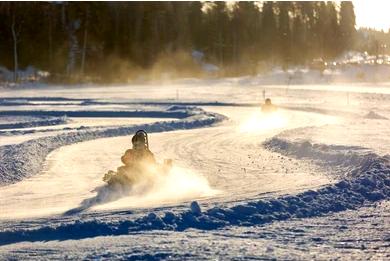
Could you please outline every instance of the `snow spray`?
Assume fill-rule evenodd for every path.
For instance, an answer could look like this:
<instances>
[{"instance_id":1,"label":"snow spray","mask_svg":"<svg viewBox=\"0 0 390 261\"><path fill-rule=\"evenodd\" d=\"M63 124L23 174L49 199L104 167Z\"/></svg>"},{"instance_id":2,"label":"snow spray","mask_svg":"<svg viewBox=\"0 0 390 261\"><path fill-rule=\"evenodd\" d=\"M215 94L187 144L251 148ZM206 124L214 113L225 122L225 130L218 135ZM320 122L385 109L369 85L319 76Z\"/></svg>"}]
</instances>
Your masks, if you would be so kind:
<instances>
[{"instance_id":1,"label":"snow spray","mask_svg":"<svg viewBox=\"0 0 390 261\"><path fill-rule=\"evenodd\" d=\"M128 195L123 198L123 191L118 191L122 196L120 199L103 205L96 205L95 209L119 208L134 207L140 208L147 207L152 207L171 204L183 201L209 197L218 194L218 191L211 188L206 178L189 169L175 166L165 175L154 175L152 184L146 179L134 185Z\"/></svg>"}]
</instances>

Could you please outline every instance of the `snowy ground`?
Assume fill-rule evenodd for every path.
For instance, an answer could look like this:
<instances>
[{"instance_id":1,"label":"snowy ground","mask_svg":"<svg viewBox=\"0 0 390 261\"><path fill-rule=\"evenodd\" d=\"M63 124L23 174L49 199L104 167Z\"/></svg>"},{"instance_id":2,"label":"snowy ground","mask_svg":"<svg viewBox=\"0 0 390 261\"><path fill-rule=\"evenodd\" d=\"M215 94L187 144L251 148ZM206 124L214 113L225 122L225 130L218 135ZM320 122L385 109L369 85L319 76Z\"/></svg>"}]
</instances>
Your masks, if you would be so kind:
<instances>
[{"instance_id":1,"label":"snowy ground","mask_svg":"<svg viewBox=\"0 0 390 261\"><path fill-rule=\"evenodd\" d=\"M1 91L0 108L0 208L0 258L119 259L300 259L390 259L389 243L390 203L390 86L385 84L377 86L364 85L334 86L325 85L263 86L244 78L207 81L189 80L176 84L161 86L130 86L38 89L30 90ZM109 169L115 169L123 152L129 147L131 134L139 127L152 131L150 138L151 149L159 160L172 158L175 166L171 174L159 181L159 185L145 192L136 191L128 195L106 195L101 177ZM258 105L262 99L263 92L282 108L270 116L261 113ZM62 213L97 199L97 203L66 216ZM202 212L188 206L195 200L201 205Z\"/></svg>"}]
</instances>

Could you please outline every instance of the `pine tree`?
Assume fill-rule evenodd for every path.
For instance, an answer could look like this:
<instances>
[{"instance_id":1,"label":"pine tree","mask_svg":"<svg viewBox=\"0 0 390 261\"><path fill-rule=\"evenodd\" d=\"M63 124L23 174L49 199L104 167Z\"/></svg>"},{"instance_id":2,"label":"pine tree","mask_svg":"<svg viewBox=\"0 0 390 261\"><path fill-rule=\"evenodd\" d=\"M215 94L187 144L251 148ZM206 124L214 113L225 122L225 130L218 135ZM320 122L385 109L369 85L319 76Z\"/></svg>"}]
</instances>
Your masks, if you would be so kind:
<instances>
[{"instance_id":1,"label":"pine tree","mask_svg":"<svg viewBox=\"0 0 390 261\"><path fill-rule=\"evenodd\" d=\"M275 49L276 35L277 29L275 16L274 11L274 3L269 1L268 1L263 4L262 26L262 34L261 38L263 51L263 57L266 59L273 59L274 57Z\"/></svg>"},{"instance_id":2,"label":"pine tree","mask_svg":"<svg viewBox=\"0 0 390 261\"><path fill-rule=\"evenodd\" d=\"M305 28L302 17L299 13L298 15L297 15L293 18L292 33L292 42L291 46L292 52L292 61L298 64L301 64L305 62L305 56L306 56L303 50L305 50Z\"/></svg>"},{"instance_id":3,"label":"pine tree","mask_svg":"<svg viewBox=\"0 0 390 261\"><path fill-rule=\"evenodd\" d=\"M287 67L291 59L291 37L290 22L289 11L291 2L278 2L279 12L279 16L278 37L278 45L279 49L278 52L280 56L282 61L282 66Z\"/></svg>"},{"instance_id":4,"label":"pine tree","mask_svg":"<svg viewBox=\"0 0 390 261\"><path fill-rule=\"evenodd\" d=\"M189 33L191 38L191 42L193 46L193 48L199 50L203 50L205 47L205 39L204 35L205 31L203 24L203 18L204 20L202 9L201 11L202 6L201 2L198 1L190 2L188 18L189 22Z\"/></svg>"},{"instance_id":5,"label":"pine tree","mask_svg":"<svg viewBox=\"0 0 390 261\"><path fill-rule=\"evenodd\" d=\"M334 2L327 2L326 7L327 5L327 12L326 21L327 21L324 34L324 39L326 39L325 44L325 53L326 57L333 58L337 56L340 52L342 49L340 37L340 29L338 21L338 16L336 8Z\"/></svg>"},{"instance_id":6,"label":"pine tree","mask_svg":"<svg viewBox=\"0 0 390 261\"><path fill-rule=\"evenodd\" d=\"M353 44L356 32L355 25L355 17L353 3L349 1L343 1L341 2L340 11L340 26L341 42L343 49L349 49L353 47Z\"/></svg>"},{"instance_id":7,"label":"pine tree","mask_svg":"<svg viewBox=\"0 0 390 261\"><path fill-rule=\"evenodd\" d=\"M364 44L356 32L353 6L352 2L341 2L339 12L334 2L238 2L228 7L225 2L196 2L90 2L86 3L64 2L32 2L21 5L15 2L0 2L0 16L3 20L0 24L0 66L5 66L10 69L23 69L29 65L50 71L54 78L64 79L81 75L107 81L115 80L120 81L125 80L135 69L146 70L153 68L163 56L168 57L178 51L189 53L194 49L204 52L206 61L217 64L227 73L236 74L254 72L260 63L265 64L276 63L283 66L287 66L292 63L304 64L318 57L330 59L354 47L354 42L358 42L357 48L374 52L375 34ZM210 7L207 12L203 11L205 6ZM385 42L385 36L377 41ZM169 64L174 66L175 62Z\"/></svg>"}]
</instances>

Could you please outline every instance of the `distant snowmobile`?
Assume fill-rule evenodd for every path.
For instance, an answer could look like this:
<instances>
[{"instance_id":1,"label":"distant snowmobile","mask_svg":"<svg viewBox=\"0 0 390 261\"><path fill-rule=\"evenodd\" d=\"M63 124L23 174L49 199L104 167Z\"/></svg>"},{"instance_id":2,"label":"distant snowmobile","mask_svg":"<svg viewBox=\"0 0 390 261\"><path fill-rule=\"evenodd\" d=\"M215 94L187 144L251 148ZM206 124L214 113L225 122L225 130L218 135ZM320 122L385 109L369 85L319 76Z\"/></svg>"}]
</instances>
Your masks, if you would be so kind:
<instances>
[{"instance_id":1,"label":"distant snowmobile","mask_svg":"<svg viewBox=\"0 0 390 261\"><path fill-rule=\"evenodd\" d=\"M265 105L264 103L261 107L262 112L267 113L275 112L277 110L277 106L273 105L270 98L266 98L268 99L265 99Z\"/></svg>"},{"instance_id":2,"label":"distant snowmobile","mask_svg":"<svg viewBox=\"0 0 390 261\"><path fill-rule=\"evenodd\" d=\"M128 149L121 158L121 160L124 165L117 168L117 171L109 170L102 179L110 185L121 184L119 185L131 186L141 182L152 183L156 179L156 175L164 175L168 173L172 166L172 159L164 160L163 164L157 163L153 154L149 149L148 136L144 130L138 130L132 138L132 149Z\"/></svg>"}]
</instances>

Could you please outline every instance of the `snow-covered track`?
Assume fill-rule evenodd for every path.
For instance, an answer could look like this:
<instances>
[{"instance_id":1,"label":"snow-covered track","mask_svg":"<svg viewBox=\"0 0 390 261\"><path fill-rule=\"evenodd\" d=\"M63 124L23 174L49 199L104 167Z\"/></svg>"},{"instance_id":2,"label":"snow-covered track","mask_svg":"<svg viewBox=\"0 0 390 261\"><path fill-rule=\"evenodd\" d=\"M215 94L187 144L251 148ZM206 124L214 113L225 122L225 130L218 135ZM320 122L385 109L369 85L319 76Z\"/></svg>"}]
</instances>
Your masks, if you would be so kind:
<instances>
[{"instance_id":1,"label":"snow-covered track","mask_svg":"<svg viewBox=\"0 0 390 261\"><path fill-rule=\"evenodd\" d=\"M356 152L357 147L318 145L307 142L291 142L278 138L273 138L263 143L266 148L287 155L301 158L310 159L325 163L336 168L340 166L348 170L344 178L334 184L325 186L316 190L310 190L294 195L281 196L273 199L249 200L245 203L238 203L228 207L215 207L202 211L198 211L194 208L174 213L169 211L164 211L160 213L153 213L131 220L102 221L93 218L82 221L70 221L56 225L42 226L35 229L14 229L0 232L0 245L24 241L58 240L73 239L111 235L120 235L149 230L172 230L181 231L189 228L193 228L205 230L216 229L228 226L250 226L294 218L314 217L333 212L337 212L360 207L368 203L390 198L390 156L381 157L373 153L362 153Z\"/></svg>"},{"instance_id":2,"label":"snow-covered track","mask_svg":"<svg viewBox=\"0 0 390 261\"><path fill-rule=\"evenodd\" d=\"M36 174L42 169L42 165L47 155L52 151L62 146L68 145L79 142L106 137L112 137L129 135L140 129L144 129L149 132L158 132L182 129L198 128L210 125L224 120L227 117L214 113L210 113L198 108L192 108L179 106L177 107L171 107L165 112L158 112L158 117L164 116L170 118L175 117L180 119L178 120L162 122L158 122L147 124L125 126L101 128L96 130L91 129L81 130L77 132L66 133L53 136L49 136L31 140L19 144L0 146L0 153L0 185L12 184L25 178ZM154 111L151 115L141 110L142 117L148 116L152 118ZM131 115L137 115L137 112L131 112Z\"/></svg>"},{"instance_id":3,"label":"snow-covered track","mask_svg":"<svg viewBox=\"0 0 390 261\"><path fill-rule=\"evenodd\" d=\"M48 217L12 221L13 215L3 222L0 231L0 246L25 241L40 241L77 239L98 237L90 240L107 240L102 236L129 235L130 240L139 241L138 234L153 230L152 234L166 233L157 230L181 231L186 230L193 232L192 228L203 230L217 230L212 233L219 233L217 229L233 227L239 231L248 225L252 231L253 226L271 223L278 224L289 224L287 230L294 230L294 221L311 224L312 220L298 220L302 218L323 216L327 219L329 213L358 208L382 200L387 203L390 197L389 164L389 157L375 154L358 145L366 146L360 141L353 146L315 144L308 142L292 142L276 136L260 146L264 139L259 139L251 148L260 149L285 159L281 166L290 159L332 170L339 174L337 183L305 187L306 191L301 190L285 191L281 194L252 195L246 194L239 200L223 197L220 201L199 199L202 209L201 213L188 207L188 203L179 202L172 206L149 209L134 209L128 206L120 211L104 211L94 210L67 216L52 215ZM189 139L183 143L190 134L185 134L180 132L180 138L173 138L177 141L175 149L183 147L194 149L182 151L178 158L194 158L181 156L195 154L196 166L210 161L210 146L206 147L204 155L199 155L206 146L196 146L196 139ZM362 118L362 111L341 112L343 108L333 107L325 107L312 108L310 103L291 103L291 107L283 107L296 111L314 112L315 116L336 115L352 119ZM194 97L193 102L184 102L179 105L215 106L221 109L225 106L235 107L240 115L247 115L240 110L259 105L255 103L234 103L212 102L197 102ZM173 105L169 102L136 102L132 95L132 101L122 104L143 104L148 106ZM103 101L91 100L81 100L78 106L108 105ZM155 155L160 155L165 149L162 142L153 142ZM237 180L249 178L230 168L227 172ZM228 160L221 163L222 170L233 165ZM286 182L285 175L276 171L280 182ZM233 183L225 182L238 189L232 192L236 194L242 189ZM220 139L214 144L220 148L224 139ZM150 135L157 140L165 133ZM262 172L254 169L260 180ZM79 101L62 101L68 105ZM232 157L237 157L229 150L225 151ZM237 99L237 101L252 101L253 99ZM172 145L168 136L165 143ZM303 138L309 140L313 136L307 135ZM273 238L279 231L268 235ZM226 147L231 146L232 142L226 142ZM307 173L305 169L298 167L300 171ZM288 220L288 222L273 222L279 220ZM83 132L92 133L92 128ZM128 142L128 137L123 137L123 141ZM327 233L326 224L322 229ZM311 120L301 116L311 124ZM309 180L312 178L307 176L302 178ZM175 132L166 134L176 136ZM212 134L222 136L221 132ZM60 102L50 101L53 105ZM229 98L221 101L233 101ZM340 144L330 140L331 144ZM383 121L384 127L389 122ZM303 128L308 128L306 121ZM382 110L377 112L386 115ZM111 237L115 240L121 240L116 237ZM212 169L213 175L218 173ZM213 164L203 164L207 167ZM206 234L202 230L199 234ZM296 174L289 172L290 176ZM32 109L38 110L39 106ZM284 105L290 106L290 102ZM176 237L177 233L171 233ZM117 150L122 152L123 148Z\"/></svg>"},{"instance_id":4,"label":"snow-covered track","mask_svg":"<svg viewBox=\"0 0 390 261\"><path fill-rule=\"evenodd\" d=\"M173 104L180 106L207 106L252 107L259 107L261 102L221 102L217 101L213 102L202 102L178 101L174 103L167 101L109 101L93 99L83 99L54 97L31 97L19 98L6 98L0 99L0 106L33 106L48 105L52 106L61 105L72 105L77 104L80 106L103 105L126 105L159 106L170 106ZM52 111L48 112L36 110L22 111L15 111L10 110L6 111L0 111L0 115L46 115L57 116L66 115L70 117L109 117L113 114L109 112L99 111ZM301 106L281 105L278 107L285 109L297 111L313 112L328 115L334 115L346 117L360 117L361 115L354 113L341 110L331 109L324 109L306 106ZM143 114L126 111L117 111L117 113L122 113L124 117L142 117ZM163 116L157 116L161 111L155 111L156 117L165 117ZM179 117L186 117L184 114Z\"/></svg>"}]
</instances>

